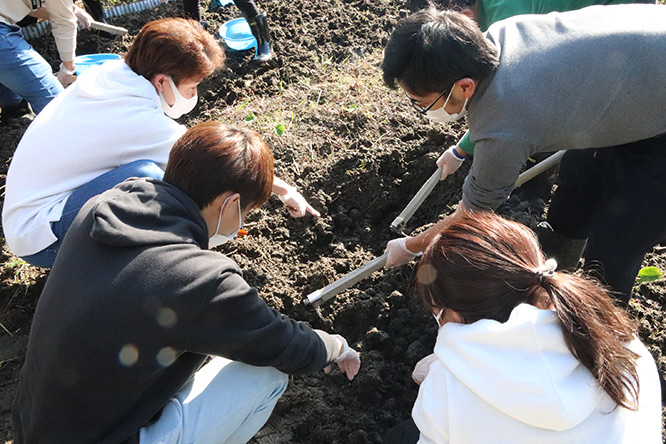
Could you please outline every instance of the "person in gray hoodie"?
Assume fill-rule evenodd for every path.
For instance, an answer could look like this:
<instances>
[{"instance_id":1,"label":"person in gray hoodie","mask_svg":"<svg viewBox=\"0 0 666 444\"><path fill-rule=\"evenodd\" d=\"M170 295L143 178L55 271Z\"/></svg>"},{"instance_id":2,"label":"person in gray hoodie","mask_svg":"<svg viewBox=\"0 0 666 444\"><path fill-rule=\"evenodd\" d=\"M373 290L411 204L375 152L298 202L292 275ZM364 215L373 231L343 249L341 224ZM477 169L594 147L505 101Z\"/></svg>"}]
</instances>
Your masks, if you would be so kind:
<instances>
[{"instance_id":1,"label":"person in gray hoodie","mask_svg":"<svg viewBox=\"0 0 666 444\"><path fill-rule=\"evenodd\" d=\"M469 135L476 147L473 162L462 189L462 201L454 214L418 236L392 240L387 246L389 267L404 263L426 247L434 234L467 212L494 210L507 199L526 160L534 154L567 149L560 167L560 183L549 206L548 221L552 228L552 247L545 251L550 255L576 265L586 242L584 263L617 293L618 300L626 306L645 254L666 237L666 119L663 112L666 105L666 88L662 87L666 73L666 6L632 5L594 6L571 12L516 16L494 24L484 35L472 20L457 12L426 9L402 20L387 41L382 66L384 80L388 86L402 89L419 112L435 122L452 122L468 113ZM545 246L548 230L540 238Z\"/></svg>"},{"instance_id":2,"label":"person in gray hoodie","mask_svg":"<svg viewBox=\"0 0 666 444\"><path fill-rule=\"evenodd\" d=\"M86 444L216 442L240 443L248 441L264 424L287 385L287 375L316 372L336 363L350 381L359 372L360 358L343 337L312 329L271 309L243 279L240 269L229 257L209 249L236 236L248 211L263 204L270 197L273 181L273 156L256 132L209 122L197 125L180 138L171 151L163 181L150 178L131 178L86 202L65 237L38 303L31 330L25 362L20 376L12 412L15 444Z\"/></svg>"}]
</instances>

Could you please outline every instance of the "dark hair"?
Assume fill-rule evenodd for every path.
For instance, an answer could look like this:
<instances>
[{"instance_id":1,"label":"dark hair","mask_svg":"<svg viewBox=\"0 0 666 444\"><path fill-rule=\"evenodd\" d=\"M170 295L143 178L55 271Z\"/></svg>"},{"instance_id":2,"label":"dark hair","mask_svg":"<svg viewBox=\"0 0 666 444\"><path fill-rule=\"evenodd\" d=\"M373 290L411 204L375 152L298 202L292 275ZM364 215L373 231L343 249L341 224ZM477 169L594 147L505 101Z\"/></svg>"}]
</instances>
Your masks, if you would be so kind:
<instances>
[{"instance_id":1,"label":"dark hair","mask_svg":"<svg viewBox=\"0 0 666 444\"><path fill-rule=\"evenodd\" d=\"M183 190L196 202L201 210L226 191L239 192L243 208L256 208L266 202L271 195L273 183L273 155L256 131L228 126L216 121L209 121L197 125L189 129L175 144L170 153L163 180Z\"/></svg>"},{"instance_id":2,"label":"dark hair","mask_svg":"<svg viewBox=\"0 0 666 444\"><path fill-rule=\"evenodd\" d=\"M430 7L413 14L401 20L389 38L384 51L384 57L381 67L383 71L383 80L390 88L395 89L398 81L404 83L410 91L418 95L427 95L427 93L448 91L457 80L467 77L480 81L494 71L498 63L497 51L484 36L476 24L472 20L457 12L440 10Z\"/></svg>"},{"instance_id":3,"label":"dark hair","mask_svg":"<svg viewBox=\"0 0 666 444\"><path fill-rule=\"evenodd\" d=\"M449 226L436 236L427 248L417 268L416 299L427 309L447 308L457 311L466 324L482 319L490 319L506 323L514 307L522 303L554 307L562 327L565 341L572 354L592 373L599 384L618 406L637 409L639 385L636 363L638 355L624 346L636 336L636 328L626 313L614 304L608 292L595 281L582 276L555 272L552 276L537 272L545 265L545 259L534 234L525 226L502 218L491 212L482 212L467 216Z\"/></svg>"},{"instance_id":4,"label":"dark hair","mask_svg":"<svg viewBox=\"0 0 666 444\"><path fill-rule=\"evenodd\" d=\"M225 57L224 53L211 34L205 31L197 21L178 18L170 18L152 21L145 24L134 40L125 58L127 65L136 73L151 81L158 74L170 75L177 86L183 79L192 79L201 80L223 64Z\"/></svg>"}]
</instances>

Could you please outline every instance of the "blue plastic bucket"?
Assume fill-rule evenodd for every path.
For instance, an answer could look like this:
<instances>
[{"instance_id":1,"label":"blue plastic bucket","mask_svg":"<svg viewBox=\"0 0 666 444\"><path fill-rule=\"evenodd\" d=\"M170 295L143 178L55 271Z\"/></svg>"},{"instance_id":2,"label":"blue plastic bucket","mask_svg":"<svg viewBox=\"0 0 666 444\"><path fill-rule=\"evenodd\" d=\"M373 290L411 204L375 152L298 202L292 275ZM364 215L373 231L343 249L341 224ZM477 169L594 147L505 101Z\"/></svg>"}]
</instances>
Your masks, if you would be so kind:
<instances>
[{"instance_id":1,"label":"blue plastic bucket","mask_svg":"<svg viewBox=\"0 0 666 444\"><path fill-rule=\"evenodd\" d=\"M244 18L238 18L224 23L220 28L218 32L221 37L229 48L235 50L246 50L256 46L257 42L251 31L250 26Z\"/></svg>"},{"instance_id":2,"label":"blue plastic bucket","mask_svg":"<svg viewBox=\"0 0 666 444\"><path fill-rule=\"evenodd\" d=\"M120 59L120 55L116 54L104 53L99 54L91 54L79 56L74 59L76 65L75 68L77 75L79 75L86 70L91 67L95 66L100 65L107 61Z\"/></svg>"}]
</instances>

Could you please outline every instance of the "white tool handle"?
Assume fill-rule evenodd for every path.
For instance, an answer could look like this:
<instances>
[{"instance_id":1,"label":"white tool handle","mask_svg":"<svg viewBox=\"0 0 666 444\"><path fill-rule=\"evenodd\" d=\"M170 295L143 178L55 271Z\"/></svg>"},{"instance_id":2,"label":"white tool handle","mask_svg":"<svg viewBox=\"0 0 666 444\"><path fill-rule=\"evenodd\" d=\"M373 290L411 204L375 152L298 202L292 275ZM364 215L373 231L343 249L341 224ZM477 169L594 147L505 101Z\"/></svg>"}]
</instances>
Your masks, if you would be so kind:
<instances>
[{"instance_id":1,"label":"white tool handle","mask_svg":"<svg viewBox=\"0 0 666 444\"><path fill-rule=\"evenodd\" d=\"M106 31L113 34L118 35L124 35L128 33L128 31L126 28L110 25L102 22L94 21L91 23L91 27L95 29Z\"/></svg>"},{"instance_id":2,"label":"white tool handle","mask_svg":"<svg viewBox=\"0 0 666 444\"><path fill-rule=\"evenodd\" d=\"M374 272L384 267L388 256L384 253L356 270L324 287L309 294L303 301L306 305L309 304L316 307L370 275ZM516 182L516 187L520 186L559 162L565 151L564 150L556 153L520 174ZM396 220L402 216L407 215L405 221L408 219L428 195L437 183L441 174L441 169L439 168L423 186L401 214ZM410 209L414 202L414 210Z\"/></svg>"},{"instance_id":3,"label":"white tool handle","mask_svg":"<svg viewBox=\"0 0 666 444\"><path fill-rule=\"evenodd\" d=\"M357 283L383 267L386 263L388 255L385 253L380 256L367 263L363 266L355 270L347 275L316 291L311 293L303 301L305 305L309 304L315 307L319 306L332 297Z\"/></svg>"},{"instance_id":4,"label":"white tool handle","mask_svg":"<svg viewBox=\"0 0 666 444\"><path fill-rule=\"evenodd\" d=\"M401 228L413 215L432 191L440 180L442 169L440 166L424 184L399 215L395 218L391 224L391 228L395 230Z\"/></svg>"},{"instance_id":5,"label":"white tool handle","mask_svg":"<svg viewBox=\"0 0 666 444\"><path fill-rule=\"evenodd\" d=\"M515 188L519 187L526 182L530 180L543 172L556 164L560 161L566 150L562 150L557 152L520 174L515 184Z\"/></svg>"}]
</instances>

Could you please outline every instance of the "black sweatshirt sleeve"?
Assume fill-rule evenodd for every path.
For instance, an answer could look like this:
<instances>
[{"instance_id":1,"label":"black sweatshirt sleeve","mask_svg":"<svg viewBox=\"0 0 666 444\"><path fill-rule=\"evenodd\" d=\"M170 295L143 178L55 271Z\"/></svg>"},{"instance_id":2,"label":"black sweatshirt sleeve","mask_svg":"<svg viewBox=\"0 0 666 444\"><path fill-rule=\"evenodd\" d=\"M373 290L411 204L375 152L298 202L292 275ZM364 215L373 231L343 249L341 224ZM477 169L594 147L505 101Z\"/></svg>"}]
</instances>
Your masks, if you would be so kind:
<instances>
[{"instance_id":1,"label":"black sweatshirt sleeve","mask_svg":"<svg viewBox=\"0 0 666 444\"><path fill-rule=\"evenodd\" d=\"M205 298L189 329L188 351L221 356L234 360L257 366L272 366L287 374L303 374L317 371L333 362L339 351L339 345L330 335L322 331L316 331L303 323L292 319L267 306L265 302L259 298L256 290L248 285L236 270L228 269L221 273L218 285L212 288L212 293Z\"/></svg>"}]
</instances>

